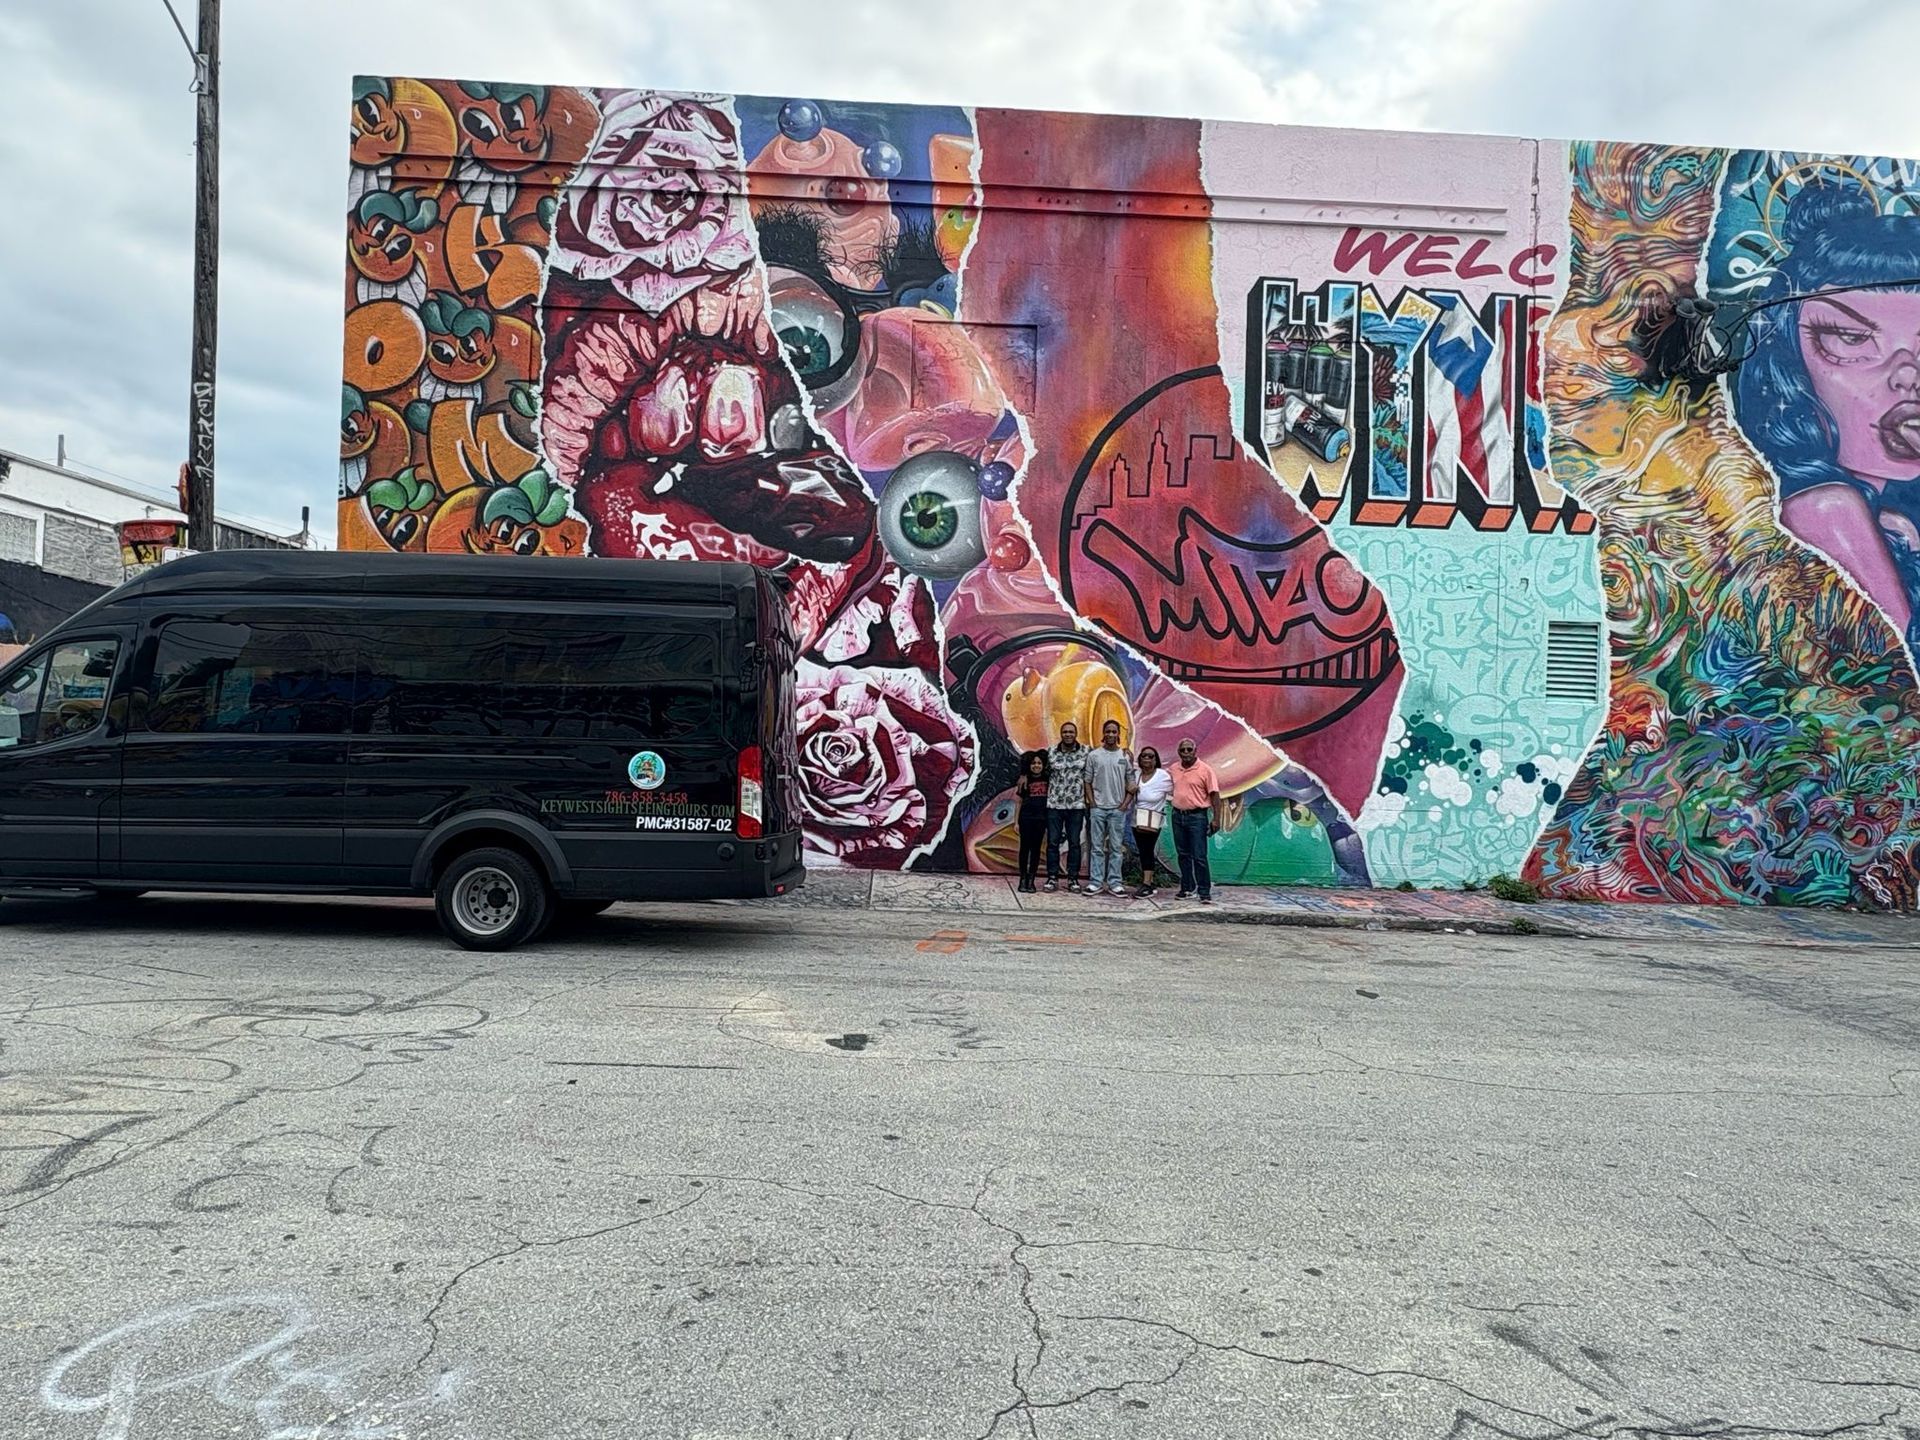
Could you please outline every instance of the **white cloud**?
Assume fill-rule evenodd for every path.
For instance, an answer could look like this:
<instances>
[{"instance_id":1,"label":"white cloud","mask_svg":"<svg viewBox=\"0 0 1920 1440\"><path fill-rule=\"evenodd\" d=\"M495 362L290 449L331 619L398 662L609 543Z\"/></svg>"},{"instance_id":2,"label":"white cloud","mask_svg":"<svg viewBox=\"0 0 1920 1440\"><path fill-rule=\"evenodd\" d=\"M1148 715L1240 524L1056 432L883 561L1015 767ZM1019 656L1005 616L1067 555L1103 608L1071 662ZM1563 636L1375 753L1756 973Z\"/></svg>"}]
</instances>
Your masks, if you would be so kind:
<instances>
[{"instance_id":1,"label":"white cloud","mask_svg":"<svg viewBox=\"0 0 1920 1440\"><path fill-rule=\"evenodd\" d=\"M1534 0L1383 0L1363 6L1319 0L974 1L958 23L904 0L799 7L760 0L641 6L622 0L330 0L326 5L227 0L224 9L221 505L292 529L303 503L328 527L335 476L348 83L355 72L483 77L911 101L1204 115L1269 121L1682 138L1920 152L1920 113L1911 108L1903 63L1920 37L1920 12L1904 6L1789 7L1783 0L1628 1L1579 8ZM43 455L63 431L75 457L168 488L184 449L192 226L193 118L188 59L159 3L67 1L10 9L0 20L13 110L36 121L0 132L0 163L14 198L0 297L8 327L0 445Z\"/></svg>"}]
</instances>

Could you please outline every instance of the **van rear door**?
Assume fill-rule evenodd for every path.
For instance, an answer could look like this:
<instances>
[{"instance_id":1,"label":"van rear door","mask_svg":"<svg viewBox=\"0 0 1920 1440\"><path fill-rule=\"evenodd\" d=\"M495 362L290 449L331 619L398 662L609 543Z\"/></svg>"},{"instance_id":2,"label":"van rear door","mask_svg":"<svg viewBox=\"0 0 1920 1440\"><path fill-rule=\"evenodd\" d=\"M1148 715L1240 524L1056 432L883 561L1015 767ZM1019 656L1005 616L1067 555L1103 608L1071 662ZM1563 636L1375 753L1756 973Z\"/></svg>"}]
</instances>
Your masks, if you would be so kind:
<instances>
[{"instance_id":1,"label":"van rear door","mask_svg":"<svg viewBox=\"0 0 1920 1440\"><path fill-rule=\"evenodd\" d=\"M798 761L795 724L798 647L782 593L763 573L759 578L755 624L758 652L763 658L760 677L759 714L759 743L763 751L765 830L769 836L780 836L799 829L800 813L796 792Z\"/></svg>"}]
</instances>

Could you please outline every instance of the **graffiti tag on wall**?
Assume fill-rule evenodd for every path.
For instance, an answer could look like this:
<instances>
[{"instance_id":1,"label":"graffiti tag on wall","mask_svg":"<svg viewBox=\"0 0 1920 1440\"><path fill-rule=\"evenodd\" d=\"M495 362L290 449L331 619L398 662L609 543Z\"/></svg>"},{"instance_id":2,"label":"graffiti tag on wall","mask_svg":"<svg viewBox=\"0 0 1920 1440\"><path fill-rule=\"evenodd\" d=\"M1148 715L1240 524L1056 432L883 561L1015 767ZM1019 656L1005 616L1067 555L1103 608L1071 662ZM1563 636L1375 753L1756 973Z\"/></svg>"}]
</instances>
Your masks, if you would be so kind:
<instances>
[{"instance_id":1,"label":"graffiti tag on wall","mask_svg":"<svg viewBox=\"0 0 1920 1440\"><path fill-rule=\"evenodd\" d=\"M1542 333L1552 302L1539 294L1494 294L1477 306L1459 291L1402 289L1390 307L1373 285L1330 281L1305 293L1292 278L1262 278L1250 292L1246 392L1260 401L1247 407L1246 438L1262 455L1291 444L1312 457L1301 498L1323 522L1346 510L1354 524L1447 528L1460 519L1473 529L1502 532L1518 520L1531 532L1586 533L1594 521L1552 478L1546 454L1546 411L1540 385ZM1460 264L1462 279L1504 270L1472 261L1486 241L1477 239ZM1404 234L1390 247L1378 231L1380 259L1415 237ZM1543 261L1551 246L1535 246L1528 256ZM1409 258L1411 274L1431 268Z\"/></svg>"}]
</instances>

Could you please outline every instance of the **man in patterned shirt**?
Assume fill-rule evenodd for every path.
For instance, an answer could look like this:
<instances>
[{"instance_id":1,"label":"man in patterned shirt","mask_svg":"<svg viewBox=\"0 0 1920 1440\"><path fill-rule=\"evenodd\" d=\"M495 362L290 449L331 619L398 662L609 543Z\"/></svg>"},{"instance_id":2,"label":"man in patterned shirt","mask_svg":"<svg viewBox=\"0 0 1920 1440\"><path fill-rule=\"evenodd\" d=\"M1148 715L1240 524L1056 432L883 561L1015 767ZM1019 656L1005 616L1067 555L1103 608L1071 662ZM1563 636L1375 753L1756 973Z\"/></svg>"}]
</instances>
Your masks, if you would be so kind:
<instances>
[{"instance_id":1,"label":"man in patterned shirt","mask_svg":"<svg viewBox=\"0 0 1920 1440\"><path fill-rule=\"evenodd\" d=\"M1048 794L1048 879L1044 888L1055 892L1062 877L1059 852L1063 838L1067 848L1066 878L1070 893L1082 891L1078 878L1083 833L1086 821L1085 797L1088 750L1078 743L1077 725L1071 720L1060 725L1060 742L1048 750L1052 771Z\"/></svg>"}]
</instances>

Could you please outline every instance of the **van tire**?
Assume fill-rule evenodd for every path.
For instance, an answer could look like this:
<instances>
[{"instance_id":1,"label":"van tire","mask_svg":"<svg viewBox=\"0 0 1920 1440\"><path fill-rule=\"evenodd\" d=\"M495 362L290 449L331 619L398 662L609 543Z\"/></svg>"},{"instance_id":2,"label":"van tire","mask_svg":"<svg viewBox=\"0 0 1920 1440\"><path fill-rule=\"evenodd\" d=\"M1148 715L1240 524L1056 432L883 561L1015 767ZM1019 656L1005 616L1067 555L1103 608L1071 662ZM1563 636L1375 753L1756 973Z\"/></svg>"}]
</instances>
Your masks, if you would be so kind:
<instances>
[{"instance_id":1,"label":"van tire","mask_svg":"<svg viewBox=\"0 0 1920 1440\"><path fill-rule=\"evenodd\" d=\"M481 951L505 951L536 937L544 929L553 903L547 880L535 864L516 850L487 846L462 853L446 864L435 887L436 913L445 935L463 948Z\"/></svg>"}]
</instances>

